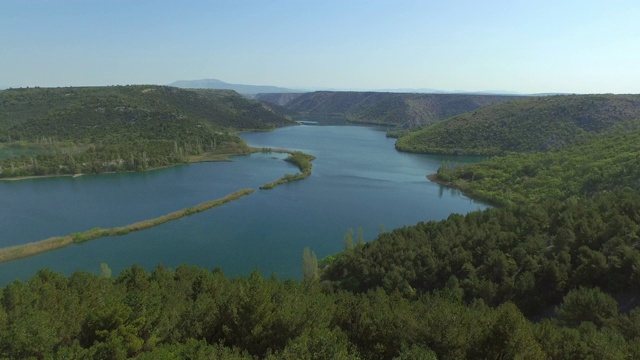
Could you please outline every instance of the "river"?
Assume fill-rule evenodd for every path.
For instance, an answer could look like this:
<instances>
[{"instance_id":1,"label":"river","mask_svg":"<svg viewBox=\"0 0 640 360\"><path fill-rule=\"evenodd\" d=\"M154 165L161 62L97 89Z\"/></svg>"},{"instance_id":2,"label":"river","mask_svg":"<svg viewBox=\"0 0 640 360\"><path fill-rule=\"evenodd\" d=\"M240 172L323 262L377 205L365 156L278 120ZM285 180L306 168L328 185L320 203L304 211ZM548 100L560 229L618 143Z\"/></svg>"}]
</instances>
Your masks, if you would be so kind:
<instances>
[{"instance_id":1,"label":"river","mask_svg":"<svg viewBox=\"0 0 640 360\"><path fill-rule=\"evenodd\" d=\"M271 190L257 190L260 185L297 171L296 167L282 160L286 155L274 153L235 157L232 162L199 163L140 173L128 173L37 179L0 183L0 247L8 246L100 227L120 226L155 217L209 200L215 199L242 188L256 188L255 194L205 212L176 220L151 229L118 237L108 237L0 265L0 284L27 278L43 267L67 274L80 270L99 273L101 263L106 263L115 274L135 263L151 270L159 263L172 268L184 263L209 268L220 267L228 276L244 275L256 269L267 275L276 274L282 278L300 278L303 248L309 246L320 258L343 249L343 237L347 230L361 227L366 241L374 239L382 227L389 230L423 221L444 219L451 213L463 213L486 208L483 204L470 200L459 192L428 181L424 175L435 172L443 160L472 161L477 159L400 153L394 149L394 139L387 139L381 129L359 126L313 126L303 125L278 129L274 132L246 133L241 136L252 146L300 150L315 155L312 174L308 179L279 186Z\"/></svg>"}]
</instances>

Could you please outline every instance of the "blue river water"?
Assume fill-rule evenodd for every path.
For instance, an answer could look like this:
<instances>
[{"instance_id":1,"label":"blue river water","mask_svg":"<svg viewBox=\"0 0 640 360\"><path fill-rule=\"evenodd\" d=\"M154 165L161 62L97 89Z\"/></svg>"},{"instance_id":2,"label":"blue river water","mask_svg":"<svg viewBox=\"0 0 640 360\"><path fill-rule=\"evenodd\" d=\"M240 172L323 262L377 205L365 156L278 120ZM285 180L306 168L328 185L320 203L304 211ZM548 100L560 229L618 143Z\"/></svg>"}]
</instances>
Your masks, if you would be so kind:
<instances>
[{"instance_id":1,"label":"blue river water","mask_svg":"<svg viewBox=\"0 0 640 360\"><path fill-rule=\"evenodd\" d=\"M102 238L0 265L0 285L18 279L25 280L42 267L67 274L80 270L99 273L101 263L105 263L116 273L136 263L150 270L159 264L169 267L188 264L209 268L221 267L228 276L245 275L256 269L267 275L276 274L282 278L300 278L303 248L309 247L321 258L343 249L343 236L350 229L362 228L366 242L375 239L382 225L387 231L423 221L444 219L451 213L463 213L483 209L487 206L469 199L456 190L446 189L425 179L427 174L434 173L444 160L462 162L478 160L472 158L433 156L397 152L391 139L380 129L358 126L313 126L303 125L278 129L274 132L246 133L241 136L252 146L300 150L315 156L312 175L307 179L279 186L271 190L257 190L260 185L274 180L286 173L296 173L298 168L282 160L286 155L273 153L234 157L232 162L199 163L140 173L125 173L25 180L0 183L0 246L4 247L87 230L96 227L114 227L156 217L226 195L242 188L255 188L256 192L241 199L208 211L169 222L157 227L123 236Z\"/></svg>"}]
</instances>

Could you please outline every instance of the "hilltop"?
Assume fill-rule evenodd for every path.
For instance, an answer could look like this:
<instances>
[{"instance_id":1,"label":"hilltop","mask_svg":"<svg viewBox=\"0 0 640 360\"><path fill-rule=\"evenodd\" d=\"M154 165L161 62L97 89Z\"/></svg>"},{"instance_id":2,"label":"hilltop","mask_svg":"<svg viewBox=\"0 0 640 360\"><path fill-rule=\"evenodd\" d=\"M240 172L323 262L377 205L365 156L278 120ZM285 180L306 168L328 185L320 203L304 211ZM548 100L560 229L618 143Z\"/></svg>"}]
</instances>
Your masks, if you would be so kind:
<instances>
[{"instance_id":1,"label":"hilltop","mask_svg":"<svg viewBox=\"0 0 640 360\"><path fill-rule=\"evenodd\" d=\"M354 123L363 123L393 126L401 126L407 128L429 125L447 118L487 106L519 98L515 96L458 94L417 94L378 92L354 92L319 91L303 94L258 94L256 98L281 105L305 116L327 116L344 117Z\"/></svg>"},{"instance_id":2,"label":"hilltop","mask_svg":"<svg viewBox=\"0 0 640 360\"><path fill-rule=\"evenodd\" d=\"M275 110L276 106L247 99L233 91L187 90L163 86L142 85L108 87L15 89L0 91L0 155L7 149L18 149L17 153L30 154L25 158L10 158L0 163L0 177L126 170L138 170L186 161L189 156L207 153L240 153L248 151L246 144L232 133L238 130L265 130L294 123Z\"/></svg>"},{"instance_id":3,"label":"hilltop","mask_svg":"<svg viewBox=\"0 0 640 360\"><path fill-rule=\"evenodd\" d=\"M182 80L171 83L170 86L192 89L218 89L223 90L223 89L236 91L241 94L249 94L249 95L261 93L285 93L296 92L300 91L281 87L265 85L257 85L239 84L229 83L216 79L203 79L201 80Z\"/></svg>"},{"instance_id":4,"label":"hilltop","mask_svg":"<svg viewBox=\"0 0 640 360\"><path fill-rule=\"evenodd\" d=\"M452 154L477 154L490 155L511 152L521 152L542 151L561 147L575 142L584 134L601 132L616 124L640 118L640 95L558 95L556 96L521 98L487 107L463 114L426 128L412 132L398 140L396 146L398 150L416 152Z\"/></svg>"}]
</instances>

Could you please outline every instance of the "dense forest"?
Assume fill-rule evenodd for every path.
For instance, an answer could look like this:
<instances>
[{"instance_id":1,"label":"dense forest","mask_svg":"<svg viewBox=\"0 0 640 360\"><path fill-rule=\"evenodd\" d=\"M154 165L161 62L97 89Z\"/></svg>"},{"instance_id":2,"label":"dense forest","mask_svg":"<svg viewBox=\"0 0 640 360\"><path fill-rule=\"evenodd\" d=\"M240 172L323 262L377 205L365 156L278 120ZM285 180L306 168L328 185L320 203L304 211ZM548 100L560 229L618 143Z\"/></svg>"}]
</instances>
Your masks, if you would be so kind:
<instances>
[{"instance_id":1,"label":"dense forest","mask_svg":"<svg viewBox=\"0 0 640 360\"><path fill-rule=\"evenodd\" d=\"M332 116L345 118L350 122L411 128L421 126L426 126L453 116L494 104L500 103L519 98L514 96L456 94L421 94L378 92L352 92L318 91L309 93L297 94L262 94L256 95L259 99L283 106L304 116L322 117Z\"/></svg>"},{"instance_id":2,"label":"dense forest","mask_svg":"<svg viewBox=\"0 0 640 360\"><path fill-rule=\"evenodd\" d=\"M383 234L375 241L355 247L349 246L344 252L325 260L329 264L322 273L321 279L324 285L337 292L367 293L375 289L383 289L387 293L398 293L408 299L420 299L426 294L451 291L459 301L471 307L480 302L493 308L513 304L529 319L545 319L533 327L547 327L547 331L583 331L587 326L605 333L605 338L589 340L610 347L627 343L628 348L620 353L596 354L593 349L583 353L574 349L561 355L553 351L549 340L539 336L537 340L548 358L558 359L609 358L636 358L640 336L639 332L629 332L631 319L640 314L640 160L640 131L627 126L587 138L582 144L554 151L498 157L482 163L459 167L454 164L443 164L435 179L462 189L473 197L499 204L498 208L463 215L453 214L444 221L422 223ZM563 339L567 348L575 347L580 336ZM606 307L610 309L609 316L602 312ZM448 357L436 351L440 359Z\"/></svg>"},{"instance_id":3,"label":"dense forest","mask_svg":"<svg viewBox=\"0 0 640 360\"><path fill-rule=\"evenodd\" d=\"M0 356L6 358L123 359L127 358L150 359L496 359L504 358L552 359L612 359L639 357L640 312L620 313L613 298L599 290L580 287L567 293L560 304L556 319L531 324L511 302L492 307L480 299L466 304L462 289L452 280L444 289L407 298L398 292L386 292L380 288L363 293L324 290L317 284L266 278L255 272L249 276L229 279L221 272L182 266L172 270L159 266L151 273L135 265L111 279L109 267L103 264L102 276L79 272L67 277L43 269L26 282L14 282L3 289L0 313Z\"/></svg>"},{"instance_id":4,"label":"dense forest","mask_svg":"<svg viewBox=\"0 0 640 360\"><path fill-rule=\"evenodd\" d=\"M473 165L459 167L454 163L444 163L438 170L437 179L443 183L460 189L473 197L501 205L526 204L549 198L562 200L574 196L586 195L600 191L608 191L623 187L628 187L640 190L640 129L634 130L630 123L623 127L616 127L602 134L592 136L588 140L554 151L519 154L492 158L487 161ZM635 127L640 126L640 122L636 122Z\"/></svg>"},{"instance_id":5,"label":"dense forest","mask_svg":"<svg viewBox=\"0 0 640 360\"><path fill-rule=\"evenodd\" d=\"M603 131L617 124L640 118L640 95L558 95L554 96L522 98L472 111L410 133L400 138L395 146L398 150L425 153L491 155L519 152L543 151L555 149L574 143L579 140L586 134Z\"/></svg>"},{"instance_id":6,"label":"dense forest","mask_svg":"<svg viewBox=\"0 0 640 360\"><path fill-rule=\"evenodd\" d=\"M308 248L301 255L302 281L263 276L257 272L245 277L227 278L220 269L209 270L185 266L170 270L159 265L152 272L135 265L114 277L105 263L100 275L78 272L68 277L43 269L27 281L14 281L0 292L0 358L124 359L526 359L640 359L640 130L637 123L595 111L591 116L601 124L612 122L553 150L498 157L466 167L444 162L433 180L459 188L474 197L496 204L495 208L409 226L380 234L375 241L355 244L347 233L344 251L321 260ZM294 160L303 172L311 159L300 155ZM566 99L570 109L575 97L554 97L551 101Z\"/></svg>"},{"instance_id":7,"label":"dense forest","mask_svg":"<svg viewBox=\"0 0 640 360\"><path fill-rule=\"evenodd\" d=\"M189 161L189 156L207 154L235 154L248 152L247 144L234 134L237 130L268 130L278 126L289 125L293 122L274 110L275 106L247 99L232 91L188 90L159 86L115 86L86 88L47 88L13 89L0 91L0 153L15 153L23 156L0 156L0 177L12 177L34 175L49 175L141 170Z\"/></svg>"}]
</instances>

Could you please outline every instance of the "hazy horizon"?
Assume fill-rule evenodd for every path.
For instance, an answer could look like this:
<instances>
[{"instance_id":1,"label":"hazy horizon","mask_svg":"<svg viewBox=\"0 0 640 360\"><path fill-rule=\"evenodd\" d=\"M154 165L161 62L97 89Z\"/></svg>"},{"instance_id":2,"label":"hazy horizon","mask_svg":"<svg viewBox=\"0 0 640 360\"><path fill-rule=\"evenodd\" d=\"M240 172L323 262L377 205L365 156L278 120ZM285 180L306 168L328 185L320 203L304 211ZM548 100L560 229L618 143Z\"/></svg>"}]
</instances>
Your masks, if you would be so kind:
<instances>
[{"instance_id":1,"label":"hazy horizon","mask_svg":"<svg viewBox=\"0 0 640 360\"><path fill-rule=\"evenodd\" d=\"M233 84L264 85L294 89L381 90L433 89L446 92L500 92L524 94L549 93L640 93L640 25L640 3L633 1L568 1L560 3L548 0L533 3L493 1L337 1L333 0L217 1L188 1L62 0L5 0L0 3L0 45L4 51L0 59L0 87L24 87L93 86L139 84L165 85L180 80L218 79Z\"/></svg>"}]
</instances>

